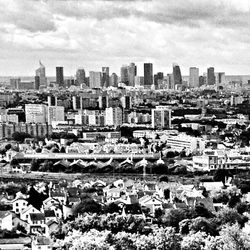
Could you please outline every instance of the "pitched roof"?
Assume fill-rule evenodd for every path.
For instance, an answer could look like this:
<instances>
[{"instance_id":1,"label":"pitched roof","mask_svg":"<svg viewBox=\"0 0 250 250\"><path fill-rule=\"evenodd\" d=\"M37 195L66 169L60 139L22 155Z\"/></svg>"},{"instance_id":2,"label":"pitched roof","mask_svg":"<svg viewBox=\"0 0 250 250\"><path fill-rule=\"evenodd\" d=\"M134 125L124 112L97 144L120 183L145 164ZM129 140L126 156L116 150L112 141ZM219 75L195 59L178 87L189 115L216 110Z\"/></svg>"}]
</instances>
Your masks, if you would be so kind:
<instances>
[{"instance_id":1,"label":"pitched roof","mask_svg":"<svg viewBox=\"0 0 250 250\"><path fill-rule=\"evenodd\" d=\"M51 240L49 238L42 236L38 236L35 241L36 245L50 245L51 244Z\"/></svg>"},{"instance_id":2,"label":"pitched roof","mask_svg":"<svg viewBox=\"0 0 250 250\"><path fill-rule=\"evenodd\" d=\"M42 213L30 213L30 219L33 221L40 221L45 219L45 215Z\"/></svg>"},{"instance_id":3,"label":"pitched roof","mask_svg":"<svg viewBox=\"0 0 250 250\"><path fill-rule=\"evenodd\" d=\"M44 216L47 217L56 217L54 210L44 210Z\"/></svg>"}]
</instances>

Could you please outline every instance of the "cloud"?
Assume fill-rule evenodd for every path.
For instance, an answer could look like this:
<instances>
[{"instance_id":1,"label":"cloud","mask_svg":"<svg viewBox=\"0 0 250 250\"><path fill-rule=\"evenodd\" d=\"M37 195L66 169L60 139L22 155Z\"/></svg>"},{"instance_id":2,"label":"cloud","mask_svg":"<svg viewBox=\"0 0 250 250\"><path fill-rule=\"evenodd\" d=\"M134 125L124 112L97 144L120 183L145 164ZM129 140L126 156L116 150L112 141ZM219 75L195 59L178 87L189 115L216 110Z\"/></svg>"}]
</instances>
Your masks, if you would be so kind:
<instances>
[{"instance_id":1,"label":"cloud","mask_svg":"<svg viewBox=\"0 0 250 250\"><path fill-rule=\"evenodd\" d=\"M0 74L13 73L20 70L19 74L30 70L33 75L34 64L37 60L42 59L50 72L54 75L54 68L57 64L64 65L72 74L78 66L84 66L87 70L98 70L105 65L109 66L118 73L121 65L133 61L140 65L147 61L153 62L155 71L171 72L172 62L178 62L187 72L189 66L199 66L205 68L211 65L218 66L218 70L226 71L228 69L241 72L249 62L248 52L250 48L249 42L250 12L250 2L244 0L240 2L235 0L170 0L166 1L160 0L130 0L124 1L114 0L50 1L12 0L6 1L0 0L0 46L1 50L0 69ZM8 67L10 61L18 67ZM236 65L234 69L232 65Z\"/></svg>"}]
</instances>

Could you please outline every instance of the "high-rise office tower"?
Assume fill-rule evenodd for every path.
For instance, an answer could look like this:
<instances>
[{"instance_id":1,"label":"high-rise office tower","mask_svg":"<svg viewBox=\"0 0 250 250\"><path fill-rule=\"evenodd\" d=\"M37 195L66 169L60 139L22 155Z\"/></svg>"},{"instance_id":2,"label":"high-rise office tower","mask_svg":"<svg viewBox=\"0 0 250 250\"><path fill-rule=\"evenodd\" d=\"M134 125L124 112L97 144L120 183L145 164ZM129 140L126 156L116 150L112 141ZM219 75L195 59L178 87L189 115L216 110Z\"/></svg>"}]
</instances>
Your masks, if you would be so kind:
<instances>
[{"instance_id":1,"label":"high-rise office tower","mask_svg":"<svg viewBox=\"0 0 250 250\"><path fill-rule=\"evenodd\" d=\"M214 67L209 67L207 70L207 85L214 85L215 84L215 80Z\"/></svg>"},{"instance_id":2,"label":"high-rise office tower","mask_svg":"<svg viewBox=\"0 0 250 250\"><path fill-rule=\"evenodd\" d=\"M89 74L89 87L92 88L101 88L102 82L102 74L103 73L99 72L90 71Z\"/></svg>"},{"instance_id":3,"label":"high-rise office tower","mask_svg":"<svg viewBox=\"0 0 250 250\"><path fill-rule=\"evenodd\" d=\"M121 68L121 82L127 85L129 84L129 80L128 67L127 65L123 65Z\"/></svg>"},{"instance_id":4,"label":"high-rise office tower","mask_svg":"<svg viewBox=\"0 0 250 250\"><path fill-rule=\"evenodd\" d=\"M45 66L40 62L42 61L39 61L40 66L36 71L35 73L37 74L35 75L39 77L39 87L47 87L47 82L45 70Z\"/></svg>"},{"instance_id":5,"label":"high-rise office tower","mask_svg":"<svg viewBox=\"0 0 250 250\"><path fill-rule=\"evenodd\" d=\"M109 67L102 67L102 87L109 87Z\"/></svg>"},{"instance_id":6,"label":"high-rise office tower","mask_svg":"<svg viewBox=\"0 0 250 250\"><path fill-rule=\"evenodd\" d=\"M217 72L219 73L215 73L215 81L216 85L220 85L225 83L225 73L223 72Z\"/></svg>"},{"instance_id":7,"label":"high-rise office tower","mask_svg":"<svg viewBox=\"0 0 250 250\"><path fill-rule=\"evenodd\" d=\"M135 77L137 74L137 68L135 64L134 63L130 63L130 65L128 67L128 76L129 86L135 86Z\"/></svg>"},{"instance_id":8,"label":"high-rise office tower","mask_svg":"<svg viewBox=\"0 0 250 250\"><path fill-rule=\"evenodd\" d=\"M78 86L85 83L86 79L84 78L86 78L85 71L83 68L79 68L78 70L77 68L76 75L76 85Z\"/></svg>"},{"instance_id":9,"label":"high-rise office tower","mask_svg":"<svg viewBox=\"0 0 250 250\"><path fill-rule=\"evenodd\" d=\"M117 87L118 85L118 77L116 73L112 73L111 77L110 78L110 86Z\"/></svg>"},{"instance_id":10,"label":"high-rise office tower","mask_svg":"<svg viewBox=\"0 0 250 250\"><path fill-rule=\"evenodd\" d=\"M40 77L39 76L35 76L35 87L34 85L35 89L35 90L39 90L40 84Z\"/></svg>"},{"instance_id":11,"label":"high-rise office tower","mask_svg":"<svg viewBox=\"0 0 250 250\"><path fill-rule=\"evenodd\" d=\"M194 67L190 67L189 72L189 87L191 88L195 88L199 87L199 68Z\"/></svg>"},{"instance_id":12,"label":"high-rise office tower","mask_svg":"<svg viewBox=\"0 0 250 250\"><path fill-rule=\"evenodd\" d=\"M199 79L199 86L201 86L205 84L205 77L204 76L200 76Z\"/></svg>"},{"instance_id":13,"label":"high-rise office tower","mask_svg":"<svg viewBox=\"0 0 250 250\"><path fill-rule=\"evenodd\" d=\"M56 67L56 83L59 87L63 87L64 85L64 80L63 67Z\"/></svg>"},{"instance_id":14,"label":"high-rise office tower","mask_svg":"<svg viewBox=\"0 0 250 250\"><path fill-rule=\"evenodd\" d=\"M147 88L151 88L151 87L153 83L153 64L151 63L144 63L144 89L145 87Z\"/></svg>"},{"instance_id":15,"label":"high-rise office tower","mask_svg":"<svg viewBox=\"0 0 250 250\"><path fill-rule=\"evenodd\" d=\"M178 65L174 63L173 66L173 74L174 86L181 84L182 84L182 78L181 71L179 65Z\"/></svg>"},{"instance_id":16,"label":"high-rise office tower","mask_svg":"<svg viewBox=\"0 0 250 250\"><path fill-rule=\"evenodd\" d=\"M159 81L164 79L164 75L163 72L158 72L158 73L154 75L154 79L155 89L158 89Z\"/></svg>"}]
</instances>

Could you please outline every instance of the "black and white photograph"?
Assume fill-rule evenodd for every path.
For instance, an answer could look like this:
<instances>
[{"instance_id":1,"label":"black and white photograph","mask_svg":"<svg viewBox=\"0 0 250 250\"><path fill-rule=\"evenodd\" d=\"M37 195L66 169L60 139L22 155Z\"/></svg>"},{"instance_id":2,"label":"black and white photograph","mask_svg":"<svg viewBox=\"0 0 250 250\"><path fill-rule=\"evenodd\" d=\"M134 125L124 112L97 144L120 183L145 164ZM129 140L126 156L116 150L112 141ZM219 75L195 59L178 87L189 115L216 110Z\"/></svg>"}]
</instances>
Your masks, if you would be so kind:
<instances>
[{"instance_id":1,"label":"black and white photograph","mask_svg":"<svg viewBox=\"0 0 250 250\"><path fill-rule=\"evenodd\" d=\"M0 250L250 250L250 0L0 0Z\"/></svg>"}]
</instances>

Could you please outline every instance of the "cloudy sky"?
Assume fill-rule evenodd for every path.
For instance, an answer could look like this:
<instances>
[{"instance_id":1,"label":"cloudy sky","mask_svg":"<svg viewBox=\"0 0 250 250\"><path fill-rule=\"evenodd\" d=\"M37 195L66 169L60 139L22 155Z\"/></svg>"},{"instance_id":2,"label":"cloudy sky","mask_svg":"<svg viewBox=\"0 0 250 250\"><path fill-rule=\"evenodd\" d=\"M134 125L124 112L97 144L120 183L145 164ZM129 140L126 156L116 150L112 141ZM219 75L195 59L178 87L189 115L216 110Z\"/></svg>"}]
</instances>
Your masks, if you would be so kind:
<instances>
[{"instance_id":1,"label":"cloudy sky","mask_svg":"<svg viewBox=\"0 0 250 250\"><path fill-rule=\"evenodd\" d=\"M47 75L55 75L55 66L64 66L66 75L74 75L76 68L83 67L88 71L93 70L100 71L101 66L110 66L110 71L119 73L120 65L134 62L138 65L139 73L142 74L143 62L153 62L155 71L162 71L169 74L173 62L178 63L181 67L183 74L187 74L190 66L199 66L201 74L207 67L214 66L216 71L224 71L228 74L250 74L250 0L97 0L0 0L0 75L33 75L40 59L46 67Z\"/></svg>"}]
</instances>

